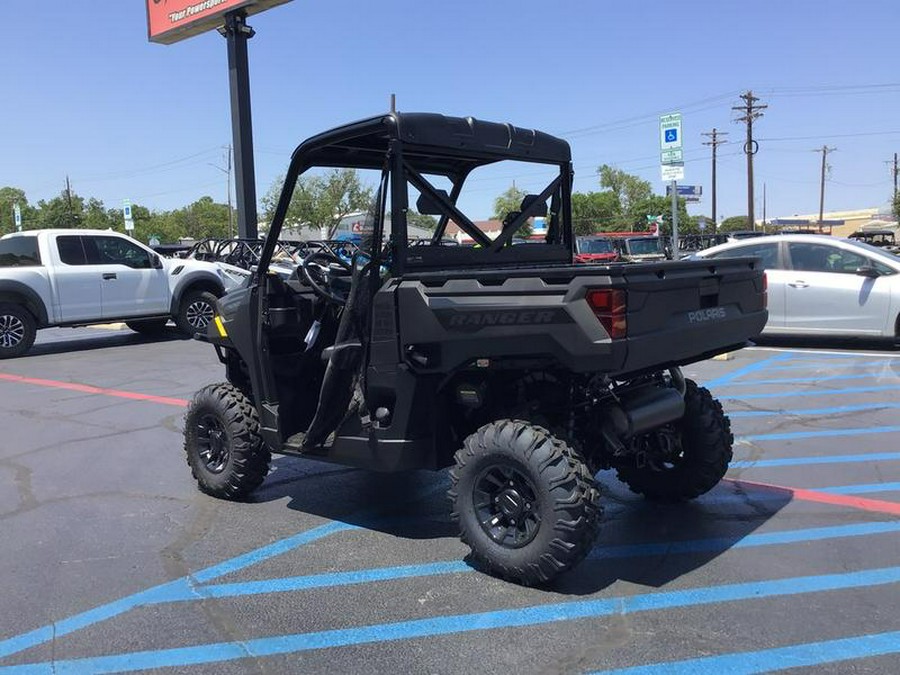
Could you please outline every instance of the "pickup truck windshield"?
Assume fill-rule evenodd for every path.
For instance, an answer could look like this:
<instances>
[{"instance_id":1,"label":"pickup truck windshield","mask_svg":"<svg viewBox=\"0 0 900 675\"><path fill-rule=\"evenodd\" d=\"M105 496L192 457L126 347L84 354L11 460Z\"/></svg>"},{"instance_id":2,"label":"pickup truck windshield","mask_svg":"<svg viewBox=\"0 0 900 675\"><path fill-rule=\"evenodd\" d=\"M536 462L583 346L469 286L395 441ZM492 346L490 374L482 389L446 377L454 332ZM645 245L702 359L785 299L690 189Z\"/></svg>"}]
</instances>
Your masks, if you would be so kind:
<instances>
[{"instance_id":1,"label":"pickup truck windshield","mask_svg":"<svg viewBox=\"0 0 900 675\"><path fill-rule=\"evenodd\" d=\"M580 253L591 254L614 253L611 242L609 239L580 239L578 246L578 250Z\"/></svg>"},{"instance_id":2,"label":"pickup truck windshield","mask_svg":"<svg viewBox=\"0 0 900 675\"><path fill-rule=\"evenodd\" d=\"M29 236L23 236L19 237L12 237L0 240L0 267L37 266L41 266L41 260L38 246L37 237Z\"/></svg>"}]
</instances>

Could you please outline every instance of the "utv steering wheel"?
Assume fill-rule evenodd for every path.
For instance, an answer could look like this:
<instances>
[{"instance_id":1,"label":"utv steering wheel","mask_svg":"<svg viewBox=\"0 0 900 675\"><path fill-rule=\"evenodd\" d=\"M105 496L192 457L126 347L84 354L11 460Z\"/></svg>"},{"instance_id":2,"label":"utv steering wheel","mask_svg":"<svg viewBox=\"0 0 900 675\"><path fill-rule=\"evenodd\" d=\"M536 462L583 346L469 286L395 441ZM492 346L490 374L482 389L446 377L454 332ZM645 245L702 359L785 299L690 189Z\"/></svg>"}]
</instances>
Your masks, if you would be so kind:
<instances>
[{"instance_id":1,"label":"utv steering wheel","mask_svg":"<svg viewBox=\"0 0 900 675\"><path fill-rule=\"evenodd\" d=\"M347 298L333 291L331 279L332 272L339 269L351 274L352 270L351 265L328 247L323 247L322 249L312 252L304 258L300 266L304 278L316 295L328 302L342 306L346 304Z\"/></svg>"}]
</instances>

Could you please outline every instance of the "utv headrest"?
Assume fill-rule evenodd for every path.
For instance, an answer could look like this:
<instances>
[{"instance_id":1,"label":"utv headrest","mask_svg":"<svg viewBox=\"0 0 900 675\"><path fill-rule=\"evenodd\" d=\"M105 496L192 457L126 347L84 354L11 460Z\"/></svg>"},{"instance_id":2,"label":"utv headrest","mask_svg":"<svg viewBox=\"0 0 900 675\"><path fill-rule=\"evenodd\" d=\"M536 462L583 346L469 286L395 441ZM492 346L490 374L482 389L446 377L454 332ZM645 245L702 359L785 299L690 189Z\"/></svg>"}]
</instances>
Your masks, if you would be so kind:
<instances>
[{"instance_id":1,"label":"utv headrest","mask_svg":"<svg viewBox=\"0 0 900 675\"><path fill-rule=\"evenodd\" d=\"M539 195L529 194L524 197L521 203L520 209L521 213L527 210L539 199ZM533 217L545 217L547 214L547 207L545 201L534 212L530 214Z\"/></svg>"},{"instance_id":2,"label":"utv headrest","mask_svg":"<svg viewBox=\"0 0 900 675\"><path fill-rule=\"evenodd\" d=\"M432 215L439 216L444 214L444 210L438 201L433 199L429 194L421 193L416 202L416 209L420 214L427 215ZM435 191L450 203L450 197L446 190L440 189Z\"/></svg>"}]
</instances>

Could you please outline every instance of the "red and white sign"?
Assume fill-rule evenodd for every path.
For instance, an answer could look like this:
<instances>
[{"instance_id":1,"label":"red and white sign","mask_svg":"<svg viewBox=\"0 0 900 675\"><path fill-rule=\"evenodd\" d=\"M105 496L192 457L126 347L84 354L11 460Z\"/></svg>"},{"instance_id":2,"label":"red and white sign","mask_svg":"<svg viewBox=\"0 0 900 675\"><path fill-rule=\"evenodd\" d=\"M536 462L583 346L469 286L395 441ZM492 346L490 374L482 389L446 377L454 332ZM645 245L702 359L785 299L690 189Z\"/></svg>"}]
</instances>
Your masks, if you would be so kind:
<instances>
[{"instance_id":1,"label":"red and white sign","mask_svg":"<svg viewBox=\"0 0 900 675\"><path fill-rule=\"evenodd\" d=\"M148 37L151 42L170 44L218 27L224 24L224 14L241 8L248 15L255 14L277 5L283 4L291 0L146 0L148 23Z\"/></svg>"}]
</instances>

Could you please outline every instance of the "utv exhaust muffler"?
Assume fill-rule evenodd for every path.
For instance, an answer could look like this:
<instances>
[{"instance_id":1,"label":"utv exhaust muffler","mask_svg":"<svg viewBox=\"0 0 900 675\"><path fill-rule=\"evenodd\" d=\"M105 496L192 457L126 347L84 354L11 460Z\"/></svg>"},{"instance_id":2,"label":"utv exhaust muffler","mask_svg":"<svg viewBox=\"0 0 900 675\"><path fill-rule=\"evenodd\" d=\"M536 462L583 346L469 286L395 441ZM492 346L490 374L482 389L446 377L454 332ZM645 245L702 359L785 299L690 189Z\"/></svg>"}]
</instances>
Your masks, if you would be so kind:
<instances>
[{"instance_id":1,"label":"utv exhaust muffler","mask_svg":"<svg viewBox=\"0 0 900 675\"><path fill-rule=\"evenodd\" d=\"M623 441L648 432L682 418L685 411L684 395L676 388L652 386L646 386L621 394L618 405L609 406L604 412L605 419L604 430L611 433L616 439ZM673 384L678 385L677 378L673 377Z\"/></svg>"}]
</instances>

